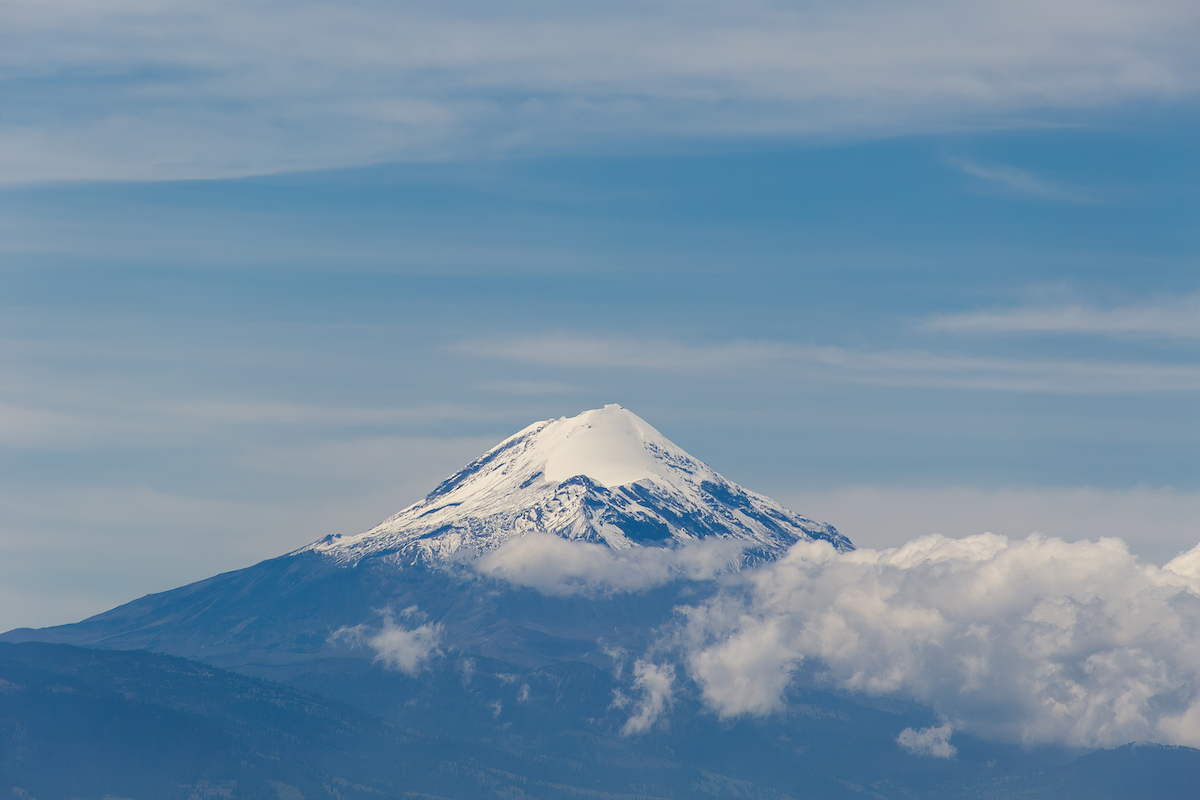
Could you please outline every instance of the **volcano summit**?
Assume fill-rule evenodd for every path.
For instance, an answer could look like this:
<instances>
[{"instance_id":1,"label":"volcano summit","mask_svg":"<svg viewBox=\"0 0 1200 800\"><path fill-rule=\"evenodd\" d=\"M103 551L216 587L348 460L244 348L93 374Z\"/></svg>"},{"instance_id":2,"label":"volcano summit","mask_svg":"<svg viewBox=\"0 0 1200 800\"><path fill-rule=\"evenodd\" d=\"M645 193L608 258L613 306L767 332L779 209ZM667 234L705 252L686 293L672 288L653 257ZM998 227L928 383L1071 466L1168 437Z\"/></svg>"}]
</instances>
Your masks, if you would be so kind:
<instances>
[{"instance_id":1,"label":"volcano summit","mask_svg":"<svg viewBox=\"0 0 1200 800\"><path fill-rule=\"evenodd\" d=\"M499 444L435 488L427 497L365 533L351 537L331 536L311 546L312 550L347 564L366 557L383 557L400 564L439 564L481 554L529 533L550 533L568 540L601 543L619 551L646 545L677 546L712 538L741 542L759 559L776 557L798 540L825 539L842 551L853 546L832 527L794 514L768 498L738 487L678 447L639 417L618 405L613 404L572 417L535 423Z\"/></svg>"}]
</instances>

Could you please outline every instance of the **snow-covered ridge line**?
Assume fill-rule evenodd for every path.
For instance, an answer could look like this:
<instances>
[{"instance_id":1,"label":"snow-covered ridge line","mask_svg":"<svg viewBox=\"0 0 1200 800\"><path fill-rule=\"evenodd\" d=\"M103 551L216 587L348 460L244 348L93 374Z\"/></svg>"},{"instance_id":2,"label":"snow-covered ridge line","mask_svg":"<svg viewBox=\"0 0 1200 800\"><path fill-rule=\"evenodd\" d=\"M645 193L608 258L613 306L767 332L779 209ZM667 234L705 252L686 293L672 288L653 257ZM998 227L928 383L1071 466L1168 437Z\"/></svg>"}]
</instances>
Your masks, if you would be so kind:
<instances>
[{"instance_id":1,"label":"snow-covered ridge line","mask_svg":"<svg viewBox=\"0 0 1200 800\"><path fill-rule=\"evenodd\" d=\"M527 533L549 533L571 540L599 543L619 551L645 546L672 547L712 537L743 542L746 560L773 559L797 541L822 539L845 551L854 547L831 526L797 515L762 495L742 489L681 449L636 415L616 404L569 417L535 423L505 440L438 485L427 497L356 537L330 536L304 549L320 552L341 562L356 562L365 557L386 557L399 563L441 564L477 557Z\"/></svg>"}]
</instances>

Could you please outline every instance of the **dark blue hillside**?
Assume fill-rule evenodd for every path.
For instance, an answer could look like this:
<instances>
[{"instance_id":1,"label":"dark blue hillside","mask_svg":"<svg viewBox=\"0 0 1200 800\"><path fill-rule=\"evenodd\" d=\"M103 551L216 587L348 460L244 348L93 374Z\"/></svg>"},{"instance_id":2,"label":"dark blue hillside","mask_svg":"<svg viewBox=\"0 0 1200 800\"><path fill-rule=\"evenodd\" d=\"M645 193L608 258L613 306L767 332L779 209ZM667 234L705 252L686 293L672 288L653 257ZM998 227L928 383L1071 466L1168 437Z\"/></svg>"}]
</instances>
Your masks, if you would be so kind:
<instances>
[{"instance_id":1,"label":"dark blue hillside","mask_svg":"<svg viewBox=\"0 0 1200 800\"><path fill-rule=\"evenodd\" d=\"M458 651L535 667L578 658L606 664L598 639L641 653L652 640L656 628L672 618L673 608L684 599L691 601L716 587L681 582L645 592L604 597L553 597L480 576L469 569L450 571L365 561L353 566L340 565L307 550L140 599L78 623L39 630L19 629L0 635L0 641L43 641L113 649L142 649L200 659L225 668L266 670L312 660L363 658L367 654L331 637L339 628L363 625L377 627L388 608L396 612L413 607L443 625L445 644Z\"/></svg>"},{"instance_id":2,"label":"dark blue hillside","mask_svg":"<svg viewBox=\"0 0 1200 800\"><path fill-rule=\"evenodd\" d=\"M0 644L0 791L3 795L51 800L113 797L168 800L212 796L238 798L317 797L399 797L409 790L449 792L451 796L496 796L483 784L467 776L469 764L486 771L501 760L464 743L449 743L400 731L350 707L274 683L241 676L183 659L138 652L94 651L58 645L29 643L17 645ZM452 752L463 769L440 772L429 767Z\"/></svg>"},{"instance_id":3,"label":"dark blue hillside","mask_svg":"<svg viewBox=\"0 0 1200 800\"><path fill-rule=\"evenodd\" d=\"M310 662L292 678L376 710L385 719L330 698L182 659L142 652L85 650L60 644L0 644L0 795L39 800L200 800L217 796L231 800L387 800L418 797L454 800L595 798L601 800L710 798L844 800L950 800L1022 798L1037 800L1180 800L1196 796L1200 751L1147 745L1076 756L1061 750L998 746L956 735L959 753L953 760L918 758L898 750L893 737L904 725L933 723L920 709L871 707L823 692L793 688L788 712L764 718L717 719L684 690L662 724L644 735L624 736L620 730L628 711L613 706L614 688L630 689L610 672L577 662L524 670L496 660L448 657L418 677L397 676L361 661L356 670L321 673L328 662Z\"/></svg>"}]
</instances>

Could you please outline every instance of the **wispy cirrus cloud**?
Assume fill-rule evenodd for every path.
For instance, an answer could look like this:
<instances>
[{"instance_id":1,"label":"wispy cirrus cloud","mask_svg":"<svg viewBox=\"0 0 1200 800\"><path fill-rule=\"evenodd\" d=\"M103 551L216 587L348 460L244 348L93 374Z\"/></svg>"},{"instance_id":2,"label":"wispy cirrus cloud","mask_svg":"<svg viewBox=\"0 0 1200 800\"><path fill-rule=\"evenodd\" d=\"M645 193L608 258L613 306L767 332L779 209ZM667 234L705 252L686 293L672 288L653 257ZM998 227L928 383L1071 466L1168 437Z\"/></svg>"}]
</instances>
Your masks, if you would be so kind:
<instances>
[{"instance_id":1,"label":"wispy cirrus cloud","mask_svg":"<svg viewBox=\"0 0 1200 800\"><path fill-rule=\"evenodd\" d=\"M1052 181L1025 170L1005 165L985 164L965 159L950 159L950 163L962 172L983 182L1007 194L1055 202L1088 205L1100 202L1101 198L1094 192Z\"/></svg>"},{"instance_id":2,"label":"wispy cirrus cloud","mask_svg":"<svg viewBox=\"0 0 1200 800\"><path fill-rule=\"evenodd\" d=\"M963 355L944 355L921 350L872 351L774 341L748 341L696 345L667 340L596 339L549 335L514 339L464 342L451 349L458 354L550 366L667 371L683 374L734 368L744 375L755 370L785 370L797 379L875 385L1034 393L1077 394L1172 392L1200 392L1200 365L1154 362L1029 359Z\"/></svg>"},{"instance_id":3,"label":"wispy cirrus cloud","mask_svg":"<svg viewBox=\"0 0 1200 800\"><path fill-rule=\"evenodd\" d=\"M15 0L0 5L0 79L6 94L6 121L0 128L0 179L8 183L51 179L213 177L362 164L384 160L491 154L531 147L560 147L638 137L920 132L966 125L1008 124L1055 109L1094 108L1145 98L1170 99L1193 96L1200 87L1200 59L1194 46L1200 26L1195 4L1158 0L1008 0L966 4L935 0L905 3L759 2L738 4L660 0L581 5L454 2L423 6L368 0L350 5L313 1L190 2Z\"/></svg>"},{"instance_id":4,"label":"wispy cirrus cloud","mask_svg":"<svg viewBox=\"0 0 1200 800\"><path fill-rule=\"evenodd\" d=\"M68 402L58 398L54 407L29 399L12 403L0 403L0 445L15 448L36 448L48 450L88 449L107 444L160 447L220 431L227 433L243 426L260 431L281 427L298 427L310 433L319 430L368 430L393 429L438 421L493 421L503 418L500 413L483 408L454 404L398 408L323 407L285 402L261 402L215 399L209 402L177 401L120 404L119 398L107 398L107 403Z\"/></svg>"},{"instance_id":5,"label":"wispy cirrus cloud","mask_svg":"<svg viewBox=\"0 0 1200 800\"><path fill-rule=\"evenodd\" d=\"M990 311L981 311L935 316L923 322L922 327L927 330L960 333L1012 333L1079 334L1117 336L1136 336L1185 339L1200 338L1200 295L1168 303L1123 306L1106 308L1085 305L1029 306Z\"/></svg>"}]
</instances>

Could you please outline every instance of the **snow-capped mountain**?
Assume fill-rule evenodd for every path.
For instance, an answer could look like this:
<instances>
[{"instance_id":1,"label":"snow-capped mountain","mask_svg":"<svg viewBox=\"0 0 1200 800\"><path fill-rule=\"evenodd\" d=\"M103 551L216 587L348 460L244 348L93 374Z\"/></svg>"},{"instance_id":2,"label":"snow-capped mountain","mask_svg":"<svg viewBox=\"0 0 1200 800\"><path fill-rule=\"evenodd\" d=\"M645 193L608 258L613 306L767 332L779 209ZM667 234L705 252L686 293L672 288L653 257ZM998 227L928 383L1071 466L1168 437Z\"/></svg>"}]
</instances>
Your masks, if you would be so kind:
<instances>
[{"instance_id":1,"label":"snow-capped mountain","mask_svg":"<svg viewBox=\"0 0 1200 800\"><path fill-rule=\"evenodd\" d=\"M796 658L780 637L779 608L816 596L781 593L781 604L750 606L744 591L772 572L726 575L730 559L772 559L796 541L821 539L844 551L852 545L836 532L723 479L624 408L609 407L535 424L507 439L437 487L429 496L362 535L328 538L274 559L132 602L73 625L0 634L0 785L22 798L123 797L329 798L367 800L414 797L475 798L786 798L963 800L1014 792L1032 800L1194 799L1200 752L1181 747L1130 746L1083 756L1059 747L993 745L953 728L944 716L910 702L864 704L829 689L824 667L812 656L811 679L794 679L770 666L770 652ZM744 618L776 627L761 635L724 637L702 648L682 620ZM755 712L761 694L747 674L784 678L787 708L755 719L726 714L717 694ZM863 611L856 600L823 617L821 633L838 649L859 634L837 614ZM538 572L561 571L590 590L558 592L556 583L522 581L511 563ZM711 571L651 570L707 551L722 554ZM829 580L850 580L857 598L865 584L835 569ZM874 627L898 616L877 616L875 602L865 607ZM871 647L871 657L895 663L894 651ZM46 645L55 642L118 652Z\"/></svg>"},{"instance_id":2,"label":"snow-capped mountain","mask_svg":"<svg viewBox=\"0 0 1200 800\"><path fill-rule=\"evenodd\" d=\"M306 548L341 562L354 563L365 557L382 557L400 564L441 564L468 559L530 532L550 533L572 540L601 543L620 551L642 546L671 546L714 538L744 541L749 559L773 558L799 540L825 539L842 551L853 545L832 527L795 514L768 498L734 484L677 446L638 416L614 403L573 417L538 422L508 438L440 484L427 497L357 537L330 536Z\"/></svg>"},{"instance_id":3,"label":"snow-capped mountain","mask_svg":"<svg viewBox=\"0 0 1200 800\"><path fill-rule=\"evenodd\" d=\"M607 663L606 646L639 652L680 605L720 589L713 577L745 565L776 558L797 541L822 539L843 551L853 546L831 526L817 523L722 478L628 410L612 405L570 417L536 423L508 438L435 488L427 497L361 535L328 537L280 557L129 603L73 625L7 632L0 640L57 642L115 649L145 649L189 657L282 680L295 680L300 668L339 673L373 654L338 631L378 631L399 617L405 630L423 628L441 650L528 666L583 660ZM570 588L555 594L550 585Z\"/></svg>"}]
</instances>

